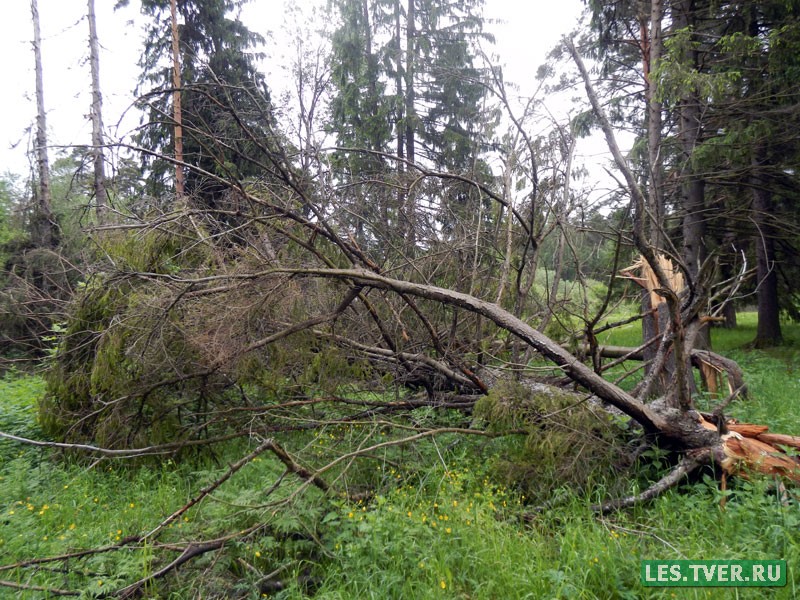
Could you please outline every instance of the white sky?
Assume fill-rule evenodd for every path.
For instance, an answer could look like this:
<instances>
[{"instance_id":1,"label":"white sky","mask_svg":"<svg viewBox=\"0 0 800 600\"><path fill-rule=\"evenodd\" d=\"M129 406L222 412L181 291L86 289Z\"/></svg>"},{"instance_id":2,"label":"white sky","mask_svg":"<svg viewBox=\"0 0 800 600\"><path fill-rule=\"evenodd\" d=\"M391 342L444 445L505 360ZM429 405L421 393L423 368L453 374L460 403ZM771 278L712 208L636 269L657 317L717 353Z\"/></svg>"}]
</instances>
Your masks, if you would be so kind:
<instances>
[{"instance_id":1,"label":"white sky","mask_svg":"<svg viewBox=\"0 0 800 600\"><path fill-rule=\"evenodd\" d=\"M45 103L48 117L49 143L53 146L88 144L91 134L88 118L90 100L90 79L87 48L88 26L84 17L86 0L38 0L41 21ZM547 52L561 36L575 27L582 5L581 0L559 0L555 3L542 0L485 0L485 18L498 21L487 25L487 29L497 37L494 52L505 67L505 79L520 85L522 95L533 92L536 69L544 60ZM4 116L0 121L0 172L10 171L26 175L30 168L26 156L31 140L30 130L35 120L35 108L31 13L28 0L5 0L0 25L0 49L3 57L2 76L7 85L1 101ZM96 0L97 24L101 47L101 84L104 96L104 122L112 136L120 136L138 123L138 117L131 114L118 131L115 127L131 104L139 68L137 64L142 48L142 31L137 0L131 0L131 6L119 11L112 10L116 0ZM264 66L273 95L279 92L281 83L275 75L281 72L281 32L285 0L252 0L241 17L249 29L272 38L266 49L267 60ZM298 4L309 6L309 0L298 0ZM51 163L56 153L51 152Z\"/></svg>"}]
</instances>

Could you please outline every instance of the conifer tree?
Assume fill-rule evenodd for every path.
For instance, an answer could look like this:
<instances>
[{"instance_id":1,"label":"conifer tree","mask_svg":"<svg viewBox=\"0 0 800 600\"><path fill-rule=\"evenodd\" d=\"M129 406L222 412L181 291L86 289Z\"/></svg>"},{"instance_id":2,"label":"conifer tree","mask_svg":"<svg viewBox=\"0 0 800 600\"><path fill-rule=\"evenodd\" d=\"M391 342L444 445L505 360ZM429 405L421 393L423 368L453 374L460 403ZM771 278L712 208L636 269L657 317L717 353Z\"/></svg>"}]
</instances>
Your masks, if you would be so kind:
<instances>
[{"instance_id":1,"label":"conifer tree","mask_svg":"<svg viewBox=\"0 0 800 600\"><path fill-rule=\"evenodd\" d=\"M260 173L264 170L259 164L259 153L264 151L252 142L271 120L271 106L265 80L254 63L258 56L248 51L264 40L231 15L246 0L176 0L180 57L180 89L183 160L189 167L186 177L186 193L207 206L214 206L225 188L202 171L235 181ZM168 187L169 162L152 157L175 156L175 120L172 108L174 80L171 26L170 0L142 0L141 10L151 21L147 28L145 46L140 60L141 74L137 91L145 101L148 121L136 140L145 150L144 161L148 176L149 191L157 197ZM127 4L128 0L122 0L118 5Z\"/></svg>"}]
</instances>

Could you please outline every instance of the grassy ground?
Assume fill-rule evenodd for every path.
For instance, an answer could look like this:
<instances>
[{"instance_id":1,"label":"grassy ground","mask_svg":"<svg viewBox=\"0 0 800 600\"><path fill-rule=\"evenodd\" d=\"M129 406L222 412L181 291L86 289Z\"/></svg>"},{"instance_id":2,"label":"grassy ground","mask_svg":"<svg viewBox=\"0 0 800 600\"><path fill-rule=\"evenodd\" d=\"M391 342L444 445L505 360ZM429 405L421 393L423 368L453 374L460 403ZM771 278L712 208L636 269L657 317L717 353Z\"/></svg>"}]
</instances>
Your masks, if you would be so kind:
<instances>
[{"instance_id":1,"label":"grassy ground","mask_svg":"<svg viewBox=\"0 0 800 600\"><path fill-rule=\"evenodd\" d=\"M796 502L781 505L770 481L737 481L723 511L717 482L709 478L679 488L644 506L600 519L586 508L607 495L601 484L578 495L561 490L565 500L558 508L531 516L523 493L496 479L496 462L505 450L501 443L422 441L414 451L432 460L404 468L380 458L368 464L374 480L382 483L382 494L366 505L325 498L312 492L282 507L279 514L264 506L261 497L282 470L267 456L246 466L208 500L186 514L159 541L202 539L261 522L270 524L266 530L232 544L223 555L209 555L146 593L150 598L257 598L266 595L257 584L263 575L279 568L287 589L268 593L277 598L301 598L313 591L318 598L794 598L800 596L800 511ZM0 446L0 567L21 560L114 543L128 535L146 532L226 470L226 464L244 453L243 445L227 447L217 459L132 466L107 462L92 464L55 460L51 453L1 441ZM715 348L736 359L745 369L751 397L732 406L731 413L739 419L768 424L775 431L800 434L800 423L794 407L799 393L800 328L787 326L787 345L773 351L748 351L744 347L754 336L753 319L744 314L736 331L714 330ZM640 559L776 559L789 561L788 586L768 589L644 588L640 582ZM21 584L83 590L84 597L98 596L157 569L152 548L144 546L69 562L50 570L0 570L0 579ZM0 382L0 430L36 438L34 401L42 391L40 379L7 377ZM319 453L343 440L336 432L321 432L305 441ZM628 480L630 491L659 475L651 463L651 473L617 473ZM47 593L0 587L0 598L45 598Z\"/></svg>"}]
</instances>

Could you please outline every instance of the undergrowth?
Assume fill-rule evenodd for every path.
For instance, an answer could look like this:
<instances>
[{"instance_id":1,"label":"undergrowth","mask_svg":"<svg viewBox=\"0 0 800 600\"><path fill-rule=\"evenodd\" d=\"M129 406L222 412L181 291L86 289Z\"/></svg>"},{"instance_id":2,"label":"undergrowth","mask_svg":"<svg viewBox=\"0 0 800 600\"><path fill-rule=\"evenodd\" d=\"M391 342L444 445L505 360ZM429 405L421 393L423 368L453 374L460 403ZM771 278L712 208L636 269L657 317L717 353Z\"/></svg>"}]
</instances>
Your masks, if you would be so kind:
<instances>
[{"instance_id":1,"label":"undergrowth","mask_svg":"<svg viewBox=\"0 0 800 600\"><path fill-rule=\"evenodd\" d=\"M514 442L443 437L377 453L351 466L344 482L351 493L372 486L378 494L362 501L348 501L337 495L324 496L312 488L278 506L265 504L265 494L283 472L283 466L267 454L252 461L209 497L172 524L158 541L164 543L207 539L260 524L264 526L145 589L147 598L372 598L731 598L731 588L642 588L639 579L640 559L786 559L789 579L785 588L738 589L737 598L795 598L800 592L800 514L796 500L784 505L771 480L736 480L725 494L709 475L667 493L653 502L602 518L590 512L589 505L623 492L634 493L659 473L644 470L608 471L609 462L588 452L576 455L583 467L597 460L609 479L596 475L585 489L539 487L561 502L546 511L535 511L530 499L537 482L523 486L499 474ZM102 460L93 463L2 440L0 449L0 565L113 544L148 531L188 501L254 446L248 441L231 442L210 455L176 463L169 460L139 464ZM739 420L767 424L776 432L800 434L794 407L800 388L797 366L799 327L786 326L787 345L772 351L747 350L749 316L740 316L741 331L714 330L714 348L740 361L751 393L727 409ZM164 565L149 545L140 545L48 566L0 571L0 581L82 591L83 597L96 597L153 572ZM44 390L40 378L10 374L0 381L0 431L40 439L35 403ZM299 434L284 443L321 461L367 441L387 440L397 433L368 425ZM0 587L0 598L48 598L46 592ZM424 409L414 416L421 421L432 417Z\"/></svg>"}]
</instances>

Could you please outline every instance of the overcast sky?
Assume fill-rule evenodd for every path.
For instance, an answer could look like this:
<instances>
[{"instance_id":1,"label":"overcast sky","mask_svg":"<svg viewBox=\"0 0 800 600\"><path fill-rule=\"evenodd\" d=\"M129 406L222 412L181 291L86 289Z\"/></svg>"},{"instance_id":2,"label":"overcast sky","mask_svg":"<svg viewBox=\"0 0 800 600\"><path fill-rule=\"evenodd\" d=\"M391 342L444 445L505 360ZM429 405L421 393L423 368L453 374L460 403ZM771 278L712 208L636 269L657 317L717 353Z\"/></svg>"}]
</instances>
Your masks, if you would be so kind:
<instances>
[{"instance_id":1,"label":"overcast sky","mask_svg":"<svg viewBox=\"0 0 800 600\"><path fill-rule=\"evenodd\" d=\"M39 0L42 36L45 95L50 145L55 146L89 144L91 132L88 116L90 101L90 79L87 48L88 26L84 17L86 10L86 0ZM520 85L523 94L533 91L535 70L544 60L547 52L561 36L575 27L582 5L581 0L485 0L485 17L493 22L485 26L498 39L494 50L505 67L505 78ZM34 81L30 3L26 0L5 0L0 25L3 73L7 86L2 98L3 117L0 121L0 172L9 171L27 175L29 168L26 152L32 144L30 130L35 118ZM138 122L138 117L123 118L121 130L116 128L132 101L134 88L139 69L137 62L142 49L142 21L138 13L138 0L131 0L131 6L118 11L112 10L116 0L96 0L97 24L102 51L100 69L104 100L104 121L112 136L121 136ZM281 65L284 0L252 0L241 16L251 30L272 38L266 49L268 55L264 68L274 93L280 89ZM307 7L310 0L299 0L298 4Z\"/></svg>"}]
</instances>

